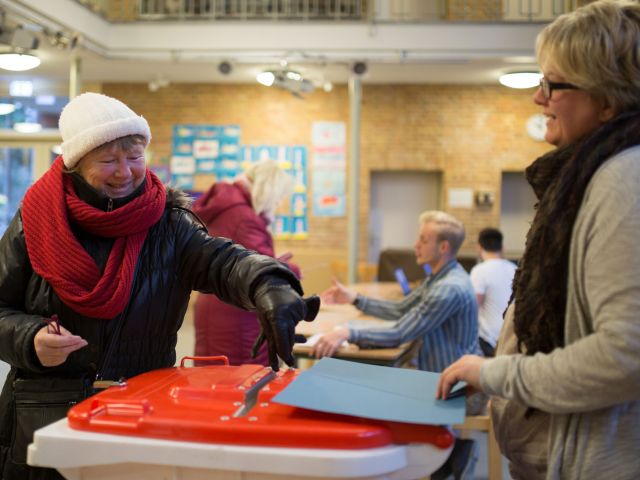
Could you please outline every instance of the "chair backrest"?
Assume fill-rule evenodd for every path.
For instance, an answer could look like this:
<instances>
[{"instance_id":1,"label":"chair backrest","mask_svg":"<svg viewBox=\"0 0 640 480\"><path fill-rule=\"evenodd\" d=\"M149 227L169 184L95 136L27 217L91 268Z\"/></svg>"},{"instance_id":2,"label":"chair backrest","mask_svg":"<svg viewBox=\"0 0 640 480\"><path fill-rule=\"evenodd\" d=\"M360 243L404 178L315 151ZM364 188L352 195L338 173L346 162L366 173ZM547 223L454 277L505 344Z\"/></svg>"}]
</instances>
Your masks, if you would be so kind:
<instances>
[{"instance_id":1,"label":"chair backrest","mask_svg":"<svg viewBox=\"0 0 640 480\"><path fill-rule=\"evenodd\" d=\"M474 266L478 263L478 257L476 256L458 256L457 259L458 263L469 273Z\"/></svg>"},{"instance_id":2,"label":"chair backrest","mask_svg":"<svg viewBox=\"0 0 640 480\"><path fill-rule=\"evenodd\" d=\"M421 336L413 340L410 345L407 349L392 365L396 367L416 368L418 355L423 344L423 337Z\"/></svg>"},{"instance_id":3,"label":"chair backrest","mask_svg":"<svg viewBox=\"0 0 640 480\"><path fill-rule=\"evenodd\" d=\"M425 272L422 266L416 263L415 252L411 249L400 249L390 248L381 251L378 263L378 273L377 275L378 281L395 281L396 279L394 272L396 268L402 268L409 282L422 281L426 276Z\"/></svg>"}]
</instances>

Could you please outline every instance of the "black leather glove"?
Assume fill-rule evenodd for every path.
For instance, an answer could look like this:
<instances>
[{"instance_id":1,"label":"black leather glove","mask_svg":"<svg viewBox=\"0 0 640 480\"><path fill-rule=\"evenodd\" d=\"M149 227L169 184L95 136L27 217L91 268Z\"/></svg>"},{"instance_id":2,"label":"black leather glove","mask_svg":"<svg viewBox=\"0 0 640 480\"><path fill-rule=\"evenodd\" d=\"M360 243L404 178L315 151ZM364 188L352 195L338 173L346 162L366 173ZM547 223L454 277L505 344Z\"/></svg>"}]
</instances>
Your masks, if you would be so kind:
<instances>
[{"instance_id":1,"label":"black leather glove","mask_svg":"<svg viewBox=\"0 0 640 480\"><path fill-rule=\"evenodd\" d=\"M304 336L295 334L295 327L300 320L311 321L316 317L320 306L320 298L316 295L303 299L285 280L275 277L270 277L255 289L254 300L261 327L261 332L252 349L252 355L254 359L266 339L270 365L274 371L278 371L278 356L289 366L294 366L294 359L292 353L293 345L297 342L303 344L306 340Z\"/></svg>"}]
</instances>

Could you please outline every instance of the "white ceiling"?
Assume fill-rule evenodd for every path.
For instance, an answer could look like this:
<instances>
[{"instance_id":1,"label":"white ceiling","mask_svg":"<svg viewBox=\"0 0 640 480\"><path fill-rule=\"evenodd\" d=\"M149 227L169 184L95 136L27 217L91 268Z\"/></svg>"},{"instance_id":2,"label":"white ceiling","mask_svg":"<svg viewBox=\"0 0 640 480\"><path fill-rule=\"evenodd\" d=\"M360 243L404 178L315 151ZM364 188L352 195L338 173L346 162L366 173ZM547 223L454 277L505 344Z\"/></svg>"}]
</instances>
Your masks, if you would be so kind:
<instances>
[{"instance_id":1,"label":"white ceiling","mask_svg":"<svg viewBox=\"0 0 640 480\"><path fill-rule=\"evenodd\" d=\"M83 82L149 82L160 78L172 82L253 83L258 72L276 66L283 60L320 86L323 82L346 83L350 74L350 65L355 61L366 61L368 68L362 79L363 83L495 84L500 74L509 71L535 68L533 47L536 36L544 24L525 23L481 24L364 24L360 23L190 22L167 22L110 24L71 0L0 0L0 4L9 16L21 22L42 25L46 30L80 34L79 46L71 51L52 47L44 38L36 52L42 61L41 66L29 72L0 74L2 85L13 79L33 79L36 92L53 93L68 90L70 64L74 56L81 58L81 77ZM229 76L219 73L216 66L224 59L233 65Z\"/></svg>"}]
</instances>

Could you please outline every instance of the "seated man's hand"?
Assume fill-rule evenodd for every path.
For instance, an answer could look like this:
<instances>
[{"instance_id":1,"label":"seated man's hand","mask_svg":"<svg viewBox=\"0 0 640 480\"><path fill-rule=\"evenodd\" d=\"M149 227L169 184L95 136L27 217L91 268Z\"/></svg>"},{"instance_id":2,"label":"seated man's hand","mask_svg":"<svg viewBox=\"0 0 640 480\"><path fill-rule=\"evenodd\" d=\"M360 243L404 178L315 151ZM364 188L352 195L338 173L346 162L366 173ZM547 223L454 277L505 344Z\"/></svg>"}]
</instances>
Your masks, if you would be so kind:
<instances>
[{"instance_id":1,"label":"seated man's hand","mask_svg":"<svg viewBox=\"0 0 640 480\"><path fill-rule=\"evenodd\" d=\"M468 396L476 391L481 391L480 378L480 370L483 363L488 360L482 357L473 355L465 355L445 369L440 376L436 394L436 398L441 399L446 399L452 387L459 381L464 381L467 383L466 392Z\"/></svg>"},{"instance_id":2,"label":"seated man's hand","mask_svg":"<svg viewBox=\"0 0 640 480\"><path fill-rule=\"evenodd\" d=\"M324 291L321 295L322 301L327 304L348 304L353 303L356 297L356 293L348 289L336 279L333 279L333 285L328 289Z\"/></svg>"},{"instance_id":3,"label":"seated man's hand","mask_svg":"<svg viewBox=\"0 0 640 480\"><path fill-rule=\"evenodd\" d=\"M311 350L310 354L312 357L319 358L326 356L333 356L338 349L339 349L343 342L347 341L349 337L349 329L344 327L340 327L324 335L318 340Z\"/></svg>"},{"instance_id":4,"label":"seated man's hand","mask_svg":"<svg viewBox=\"0 0 640 480\"><path fill-rule=\"evenodd\" d=\"M311 321L315 318L319 310L320 298L316 295L304 299L287 283L277 280L273 281L267 280L256 289L254 300L262 331L253 348L253 357L255 357L262 344L266 340L270 364L274 371L279 371L278 356L289 366L295 365L292 350L294 343L307 341L303 336L295 334L295 327L300 320Z\"/></svg>"}]
</instances>

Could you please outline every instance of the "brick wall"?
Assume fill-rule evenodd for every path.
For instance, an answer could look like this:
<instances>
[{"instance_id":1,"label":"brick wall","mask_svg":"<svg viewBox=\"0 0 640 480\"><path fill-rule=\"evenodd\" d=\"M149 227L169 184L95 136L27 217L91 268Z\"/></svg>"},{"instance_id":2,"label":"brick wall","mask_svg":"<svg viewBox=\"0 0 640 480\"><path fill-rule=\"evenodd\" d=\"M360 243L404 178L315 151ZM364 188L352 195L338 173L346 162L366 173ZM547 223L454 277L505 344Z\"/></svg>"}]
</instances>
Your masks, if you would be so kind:
<instances>
[{"instance_id":1,"label":"brick wall","mask_svg":"<svg viewBox=\"0 0 640 480\"><path fill-rule=\"evenodd\" d=\"M484 86L364 85L362 99L360 205L361 260L366 259L370 170L421 170L442 172L442 208L459 217L466 224L468 240L463 246L462 253L471 253L480 228L499 225L501 171L521 171L535 158L549 149L548 145L532 140L526 135L525 124L527 118L540 110L531 101L533 90L517 91L498 86ZM330 93L317 91L302 101L284 91L251 85L177 84L151 93L145 84L103 84L103 92L121 99L149 121L153 136L152 147L154 163L170 155L172 127L176 123L240 124L242 144L304 144L310 148L311 125L315 121L345 121L348 129L349 103L346 87L337 87ZM311 252L338 257L347 254L347 218L319 218L309 215L309 239L305 241L279 241L277 251ZM484 189L494 193L496 200L492 208L448 209L446 202L448 188Z\"/></svg>"}]
</instances>

